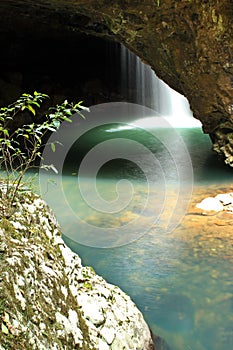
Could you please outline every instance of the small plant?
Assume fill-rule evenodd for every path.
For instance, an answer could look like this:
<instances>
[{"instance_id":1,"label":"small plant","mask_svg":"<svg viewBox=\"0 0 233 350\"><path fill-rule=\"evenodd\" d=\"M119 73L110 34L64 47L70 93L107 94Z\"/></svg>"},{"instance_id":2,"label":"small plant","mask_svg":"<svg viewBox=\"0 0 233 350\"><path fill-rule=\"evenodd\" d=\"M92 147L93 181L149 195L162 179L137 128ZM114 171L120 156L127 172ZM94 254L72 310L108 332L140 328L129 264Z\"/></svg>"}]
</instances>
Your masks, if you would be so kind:
<instances>
[{"instance_id":1,"label":"small plant","mask_svg":"<svg viewBox=\"0 0 233 350\"><path fill-rule=\"evenodd\" d=\"M0 182L0 189L1 211L0 216L4 217L10 215L14 203L17 195L20 192L23 179L26 172L31 168L35 166L35 160L42 157L42 149L46 134L56 131L60 126L61 122L66 121L71 122L71 116L76 113L83 117L81 110L89 110L81 105L82 101L76 104L65 101L60 105L50 108L47 113L41 117L37 115L43 101L49 98L48 95L35 92L33 95L28 94L24 94L15 102L7 107L0 108L0 169L5 172L4 180ZM17 118L20 118L27 111L33 116L34 122L18 127L17 126ZM56 171L54 166L51 164L42 166ZM55 151L55 143L51 144L52 151Z\"/></svg>"}]
</instances>

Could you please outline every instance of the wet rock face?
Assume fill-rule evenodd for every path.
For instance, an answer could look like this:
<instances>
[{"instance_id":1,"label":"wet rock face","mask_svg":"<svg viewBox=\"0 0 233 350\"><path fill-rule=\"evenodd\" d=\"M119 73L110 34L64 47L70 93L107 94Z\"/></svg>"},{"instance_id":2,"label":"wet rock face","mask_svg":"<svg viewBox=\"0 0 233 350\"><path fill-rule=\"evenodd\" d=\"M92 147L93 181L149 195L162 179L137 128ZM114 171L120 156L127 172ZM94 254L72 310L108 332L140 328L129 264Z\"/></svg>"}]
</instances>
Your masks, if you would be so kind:
<instances>
[{"instance_id":1,"label":"wet rock face","mask_svg":"<svg viewBox=\"0 0 233 350\"><path fill-rule=\"evenodd\" d=\"M130 298L117 287L108 283L94 272L92 268L82 266L80 258L67 247L61 237L59 228L53 215L45 203L38 197L28 192L15 206L15 213L9 218L2 218L0 225L0 256L1 268L0 291L0 349L34 349L48 350L71 349L94 350L99 349L108 350L117 350L121 349L130 350L153 350L153 344L148 326L145 322L142 315Z\"/></svg>"},{"instance_id":2,"label":"wet rock face","mask_svg":"<svg viewBox=\"0 0 233 350\"><path fill-rule=\"evenodd\" d=\"M195 117L202 121L204 132L209 133L214 142L214 148L232 167L232 145L233 113L233 28L232 23L233 9L231 0L222 1L218 0L206 1L197 0L193 1L159 0L132 1L86 0L62 0L52 1L39 0L35 3L31 0L19 1L15 0L9 1L3 0L0 4L1 21L0 26L1 42L12 40L11 52L13 56L17 45L15 38L33 38L40 37L42 40L49 35L54 38L77 38L80 32L107 37L121 42L133 51L154 69L157 75L173 88L186 96L189 101Z\"/></svg>"}]
</instances>

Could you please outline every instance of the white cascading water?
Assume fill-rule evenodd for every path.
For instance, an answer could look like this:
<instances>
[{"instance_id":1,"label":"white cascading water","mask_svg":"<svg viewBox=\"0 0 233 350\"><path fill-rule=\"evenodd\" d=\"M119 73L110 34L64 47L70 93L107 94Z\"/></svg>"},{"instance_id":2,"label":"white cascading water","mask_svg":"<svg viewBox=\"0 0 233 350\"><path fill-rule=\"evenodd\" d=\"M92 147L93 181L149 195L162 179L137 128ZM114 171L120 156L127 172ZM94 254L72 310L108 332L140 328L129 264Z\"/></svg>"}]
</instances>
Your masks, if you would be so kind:
<instances>
[{"instance_id":1,"label":"white cascading water","mask_svg":"<svg viewBox=\"0 0 233 350\"><path fill-rule=\"evenodd\" d=\"M175 91L157 77L151 68L143 63L139 58L125 47L121 44L121 90L124 97L129 101L149 107L156 111L157 116L168 118L172 125L185 127L190 126L200 126L200 122L194 119L187 100L184 96Z\"/></svg>"}]
</instances>

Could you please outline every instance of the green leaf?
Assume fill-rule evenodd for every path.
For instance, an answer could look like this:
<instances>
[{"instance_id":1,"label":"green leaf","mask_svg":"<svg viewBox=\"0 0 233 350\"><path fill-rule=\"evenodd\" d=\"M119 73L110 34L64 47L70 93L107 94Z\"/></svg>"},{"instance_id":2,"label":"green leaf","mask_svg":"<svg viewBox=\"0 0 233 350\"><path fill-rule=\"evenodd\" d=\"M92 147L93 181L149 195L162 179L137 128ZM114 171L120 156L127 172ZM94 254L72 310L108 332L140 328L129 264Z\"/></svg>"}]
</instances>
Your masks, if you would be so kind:
<instances>
[{"instance_id":1,"label":"green leaf","mask_svg":"<svg viewBox=\"0 0 233 350\"><path fill-rule=\"evenodd\" d=\"M53 127L49 126L47 126L47 129L53 132L57 130Z\"/></svg>"},{"instance_id":2,"label":"green leaf","mask_svg":"<svg viewBox=\"0 0 233 350\"><path fill-rule=\"evenodd\" d=\"M3 321L6 323L8 323L10 319L9 318L9 314L5 312L4 313Z\"/></svg>"},{"instance_id":3,"label":"green leaf","mask_svg":"<svg viewBox=\"0 0 233 350\"><path fill-rule=\"evenodd\" d=\"M71 124L72 120L69 118L65 117L61 118L65 121L70 122Z\"/></svg>"},{"instance_id":4,"label":"green leaf","mask_svg":"<svg viewBox=\"0 0 233 350\"><path fill-rule=\"evenodd\" d=\"M57 174L58 174L58 170L56 168L52 163L50 166L49 164L49 168L55 172Z\"/></svg>"},{"instance_id":5,"label":"green leaf","mask_svg":"<svg viewBox=\"0 0 233 350\"><path fill-rule=\"evenodd\" d=\"M90 109L87 107L83 106L79 104L78 104L78 108L79 108L86 111L90 112ZM76 104L74 107L75 109L77 106Z\"/></svg>"},{"instance_id":6,"label":"green leaf","mask_svg":"<svg viewBox=\"0 0 233 350\"><path fill-rule=\"evenodd\" d=\"M57 120L53 120L52 124L53 124L54 127L58 129L60 125L60 122Z\"/></svg>"},{"instance_id":7,"label":"green leaf","mask_svg":"<svg viewBox=\"0 0 233 350\"><path fill-rule=\"evenodd\" d=\"M9 137L9 133L7 129L4 129L2 130L4 134L5 135L8 137Z\"/></svg>"},{"instance_id":8,"label":"green leaf","mask_svg":"<svg viewBox=\"0 0 233 350\"><path fill-rule=\"evenodd\" d=\"M30 105L27 105L26 107L35 117L36 112L34 108Z\"/></svg>"},{"instance_id":9,"label":"green leaf","mask_svg":"<svg viewBox=\"0 0 233 350\"><path fill-rule=\"evenodd\" d=\"M2 333L6 334L7 336L9 334L9 330L8 329L4 324L5 323L2 323L1 328Z\"/></svg>"},{"instance_id":10,"label":"green leaf","mask_svg":"<svg viewBox=\"0 0 233 350\"><path fill-rule=\"evenodd\" d=\"M54 153L56 151L56 147L54 143L51 143L51 149Z\"/></svg>"},{"instance_id":11,"label":"green leaf","mask_svg":"<svg viewBox=\"0 0 233 350\"><path fill-rule=\"evenodd\" d=\"M38 106L36 107L40 108L40 104L38 102L34 101L33 100L32 104Z\"/></svg>"},{"instance_id":12,"label":"green leaf","mask_svg":"<svg viewBox=\"0 0 233 350\"><path fill-rule=\"evenodd\" d=\"M75 104L74 108L75 106L75 108L80 106L83 102L84 101L80 101L76 104Z\"/></svg>"}]
</instances>

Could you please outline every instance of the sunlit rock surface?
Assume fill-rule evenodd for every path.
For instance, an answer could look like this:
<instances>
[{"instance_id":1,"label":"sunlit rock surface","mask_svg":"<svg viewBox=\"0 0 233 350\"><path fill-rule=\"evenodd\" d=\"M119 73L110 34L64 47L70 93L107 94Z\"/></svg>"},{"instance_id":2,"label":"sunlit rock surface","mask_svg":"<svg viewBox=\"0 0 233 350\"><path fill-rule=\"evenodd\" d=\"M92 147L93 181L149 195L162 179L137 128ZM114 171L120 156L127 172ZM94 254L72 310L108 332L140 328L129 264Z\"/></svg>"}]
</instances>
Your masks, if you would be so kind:
<instances>
[{"instance_id":1,"label":"sunlit rock surface","mask_svg":"<svg viewBox=\"0 0 233 350\"><path fill-rule=\"evenodd\" d=\"M39 47L45 38L53 40L65 40L73 40L76 46L80 32L106 37L121 42L138 55L155 70L156 74L173 88L187 97L196 118L202 120L204 132L210 134L214 144L214 149L229 165L233 165L232 157L233 139L233 61L232 57L233 47L233 8L231 0L219 1L187 1L165 0L125 1L119 0L112 2L108 0L58 0L54 1L40 0L36 1L28 0L2 0L0 4L1 21L0 25L1 43L1 57L7 62L8 57L14 57L18 59L17 53L27 50L30 56L30 46L37 41ZM72 54L72 50L67 53L67 61ZM83 44L80 48L81 55ZM56 60L56 52L54 58Z\"/></svg>"},{"instance_id":2,"label":"sunlit rock surface","mask_svg":"<svg viewBox=\"0 0 233 350\"><path fill-rule=\"evenodd\" d=\"M200 209L201 209L205 212L213 211L215 212L226 211L229 213L233 213L233 193L231 192L229 193L225 193L219 194L214 197L209 197L204 199L199 203L195 206Z\"/></svg>"},{"instance_id":3,"label":"sunlit rock surface","mask_svg":"<svg viewBox=\"0 0 233 350\"><path fill-rule=\"evenodd\" d=\"M94 272L92 268L82 266L80 258L67 247L62 239L58 225L52 213L44 202L35 195L29 193L21 197L15 208L15 212L11 217L2 219L0 226L0 253L1 265L0 288L0 349L12 349L16 350L27 349L43 350L54 349L80 349L89 350L93 349L132 350L145 350L154 349L149 329L141 314L129 297L117 287L108 283Z\"/></svg>"}]
</instances>

